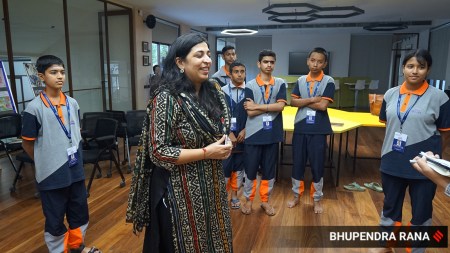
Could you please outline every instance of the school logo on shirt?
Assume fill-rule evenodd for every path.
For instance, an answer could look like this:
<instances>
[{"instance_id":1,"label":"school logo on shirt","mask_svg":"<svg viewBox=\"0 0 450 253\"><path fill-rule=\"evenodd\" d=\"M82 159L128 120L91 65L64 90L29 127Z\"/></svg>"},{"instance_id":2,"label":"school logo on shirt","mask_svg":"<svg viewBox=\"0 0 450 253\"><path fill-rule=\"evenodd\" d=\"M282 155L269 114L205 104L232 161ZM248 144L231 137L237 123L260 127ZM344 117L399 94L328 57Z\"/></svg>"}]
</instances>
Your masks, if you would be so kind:
<instances>
[{"instance_id":1,"label":"school logo on shirt","mask_svg":"<svg viewBox=\"0 0 450 253\"><path fill-rule=\"evenodd\" d=\"M418 108L414 108L410 110L412 111L409 113L416 114L420 114L418 115L422 114L422 110Z\"/></svg>"}]
</instances>

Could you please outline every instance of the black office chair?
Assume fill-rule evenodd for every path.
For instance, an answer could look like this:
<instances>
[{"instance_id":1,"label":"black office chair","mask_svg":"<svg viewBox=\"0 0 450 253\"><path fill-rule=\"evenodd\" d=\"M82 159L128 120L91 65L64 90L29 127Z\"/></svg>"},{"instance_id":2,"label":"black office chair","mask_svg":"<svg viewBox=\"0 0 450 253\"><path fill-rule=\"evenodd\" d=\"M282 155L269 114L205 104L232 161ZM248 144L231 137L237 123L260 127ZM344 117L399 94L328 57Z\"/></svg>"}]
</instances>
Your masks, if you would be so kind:
<instances>
[{"instance_id":1,"label":"black office chair","mask_svg":"<svg viewBox=\"0 0 450 253\"><path fill-rule=\"evenodd\" d=\"M88 149L90 148L90 144L95 134L95 131L97 119L102 118L113 118L112 113L106 112L86 112L83 114L83 118L81 122L81 135L83 139L83 149Z\"/></svg>"},{"instance_id":2,"label":"black office chair","mask_svg":"<svg viewBox=\"0 0 450 253\"><path fill-rule=\"evenodd\" d=\"M125 156L126 150L126 130L127 132L126 125L127 127L126 120L126 115L124 111L108 110L105 111L112 114L112 118L118 121L117 138L122 138L123 142L123 150L124 158ZM118 145L117 147L117 153L119 165L121 163ZM126 164L126 157L124 160L122 164Z\"/></svg>"},{"instance_id":3,"label":"black office chair","mask_svg":"<svg viewBox=\"0 0 450 253\"><path fill-rule=\"evenodd\" d=\"M8 138L20 138L21 136L22 119L20 114L14 113L7 113L0 115L0 146L5 152L16 174L18 171L11 157L10 152L20 150L21 148L21 142L8 142Z\"/></svg>"},{"instance_id":4,"label":"black office chair","mask_svg":"<svg viewBox=\"0 0 450 253\"><path fill-rule=\"evenodd\" d=\"M32 168L34 166L34 162L28 155L25 151L22 152L16 155L16 160L21 162L15 176L12 186L10 188L10 192L12 193L16 191L16 185L18 181L18 180L22 178L20 174L25 163L27 163L31 164Z\"/></svg>"},{"instance_id":5,"label":"black office chair","mask_svg":"<svg viewBox=\"0 0 450 253\"><path fill-rule=\"evenodd\" d=\"M141 133L142 133L143 122L146 116L146 110L132 110L127 112L126 117L127 122L126 141L127 152L128 168L127 172L131 174L131 166L130 155L131 147L134 146L138 146Z\"/></svg>"},{"instance_id":6,"label":"black office chair","mask_svg":"<svg viewBox=\"0 0 450 253\"><path fill-rule=\"evenodd\" d=\"M125 179L120 168L113 151L116 145L116 133L118 124L117 120L109 118L99 118L97 120L94 135L92 141L96 143L95 147L87 150L83 150L83 164L95 164L91 174L87 188L88 196L92 183L95 173L97 169L101 176L101 169L99 165L99 161L110 161L110 171L112 166L112 162L114 162L122 180L120 184L120 188L125 186Z\"/></svg>"}]
</instances>

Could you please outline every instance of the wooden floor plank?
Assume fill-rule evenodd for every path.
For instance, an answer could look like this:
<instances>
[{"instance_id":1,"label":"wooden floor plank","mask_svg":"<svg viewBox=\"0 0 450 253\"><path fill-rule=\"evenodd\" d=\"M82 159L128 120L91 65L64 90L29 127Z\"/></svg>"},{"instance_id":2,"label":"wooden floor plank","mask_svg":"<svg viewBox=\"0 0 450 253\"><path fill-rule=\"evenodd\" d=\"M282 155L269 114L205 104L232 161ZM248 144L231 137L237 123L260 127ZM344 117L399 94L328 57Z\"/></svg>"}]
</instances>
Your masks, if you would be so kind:
<instances>
[{"instance_id":1,"label":"wooden floor plank","mask_svg":"<svg viewBox=\"0 0 450 253\"><path fill-rule=\"evenodd\" d=\"M275 216L269 217L261 210L259 195L255 197L252 215L244 215L238 210L231 210L234 253L262 252L366 252L368 249L298 248L287 248L282 244L286 242L297 243L299 239L310 244L321 239L307 231L300 232L294 228L301 226L344 226L353 225L360 226L377 225L383 202L383 194L368 190L364 192L350 192L343 189L343 185L356 181L361 185L365 182L380 182L379 160L357 159L357 171L352 173L352 158L342 159L340 186L334 187L330 169L326 168L324 182L324 213L319 215L313 213L313 203L309 196L309 186L311 182L311 174L308 169L305 175L306 187L299 205L291 209L286 207L286 203L292 196L290 175L291 165L280 166L279 179L275 184L271 201L277 212ZM47 251L43 237L44 220L39 199L35 199L34 171L28 164L23 171L23 179L18 182L16 193L10 195L9 190L14 174L11 166L6 158L1 158L0 163L0 252L20 253L25 252L43 253ZM132 233L132 225L125 223L125 213L132 174L124 174L126 178L126 188L119 188L120 178L114 168L112 178L102 178L94 180L88 201L90 210L90 224L88 229L86 243L101 248L105 252L120 253L141 252L144 234L137 236ZM380 156L380 150L384 135L384 129L370 128L361 128L359 132L358 156ZM438 189L434 202L433 225L450 226L450 198L444 196L443 189ZM409 195L404 202L403 223L407 224L411 216ZM349 153L353 154L354 131L349 135ZM290 163L292 156L290 147L285 148L285 161ZM282 233L274 233L284 229L289 232L293 228L295 233L289 236ZM450 249L428 249L427 252L450 252ZM337 146L338 140L336 136L334 152L334 164L337 160ZM110 163L102 163L104 176ZM86 166L86 175L89 176L93 166ZM445 156L450 158L450 148L446 147ZM238 194L242 199L242 190ZM401 248L396 252L405 252ZM121 171L127 170L125 165Z\"/></svg>"}]
</instances>

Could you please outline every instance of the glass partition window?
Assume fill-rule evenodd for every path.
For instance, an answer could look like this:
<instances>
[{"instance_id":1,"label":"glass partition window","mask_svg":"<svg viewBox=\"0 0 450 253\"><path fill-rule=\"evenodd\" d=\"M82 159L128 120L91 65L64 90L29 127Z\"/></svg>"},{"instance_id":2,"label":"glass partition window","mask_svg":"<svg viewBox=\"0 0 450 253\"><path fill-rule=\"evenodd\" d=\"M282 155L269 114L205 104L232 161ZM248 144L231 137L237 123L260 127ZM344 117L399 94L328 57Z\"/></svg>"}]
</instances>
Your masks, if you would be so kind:
<instances>
[{"instance_id":1,"label":"glass partition window","mask_svg":"<svg viewBox=\"0 0 450 253\"><path fill-rule=\"evenodd\" d=\"M99 111L103 111L102 94L102 83L100 51L99 22L99 14L104 12L104 5L102 2L89 0L78 0L75 2L69 0L68 12L70 36L69 38L70 42L73 96L78 102L80 106L80 110L81 114L85 112Z\"/></svg>"},{"instance_id":2,"label":"glass partition window","mask_svg":"<svg viewBox=\"0 0 450 253\"><path fill-rule=\"evenodd\" d=\"M164 61L168 53L169 49L170 46L167 44L165 44L154 42L152 44L152 65L159 65L162 67Z\"/></svg>"}]
</instances>

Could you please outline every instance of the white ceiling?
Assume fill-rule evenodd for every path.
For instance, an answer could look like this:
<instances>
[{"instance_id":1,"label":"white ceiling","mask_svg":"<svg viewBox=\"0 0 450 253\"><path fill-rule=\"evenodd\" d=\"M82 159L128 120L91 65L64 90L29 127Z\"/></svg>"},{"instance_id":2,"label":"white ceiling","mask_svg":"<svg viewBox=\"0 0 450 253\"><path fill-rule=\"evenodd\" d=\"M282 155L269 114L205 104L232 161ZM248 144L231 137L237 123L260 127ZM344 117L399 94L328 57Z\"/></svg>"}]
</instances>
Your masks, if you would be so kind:
<instances>
[{"instance_id":1,"label":"white ceiling","mask_svg":"<svg viewBox=\"0 0 450 253\"><path fill-rule=\"evenodd\" d=\"M310 3L322 7L345 6L354 6L364 10L364 14L343 19L328 19L316 20L306 23L300 24L320 24L382 22L415 21L435 21L450 20L450 0L306 0L304 1L288 0L176 0L119 0L120 2L127 3L143 10L145 15L152 14L158 17L164 18L174 22L181 23L195 27L211 27L218 26L222 27L245 26L278 25L284 24L268 20L269 14L262 13L262 9L266 7L270 4L289 3ZM421 26L419 27L409 26L409 28L400 32L418 32L428 27ZM353 31L366 31L360 28L353 28L325 29L332 31L343 29L353 29ZM270 30L265 32L272 35L277 30ZM305 9L297 8L296 12L305 11ZM288 11L283 8L283 12Z\"/></svg>"}]
</instances>

